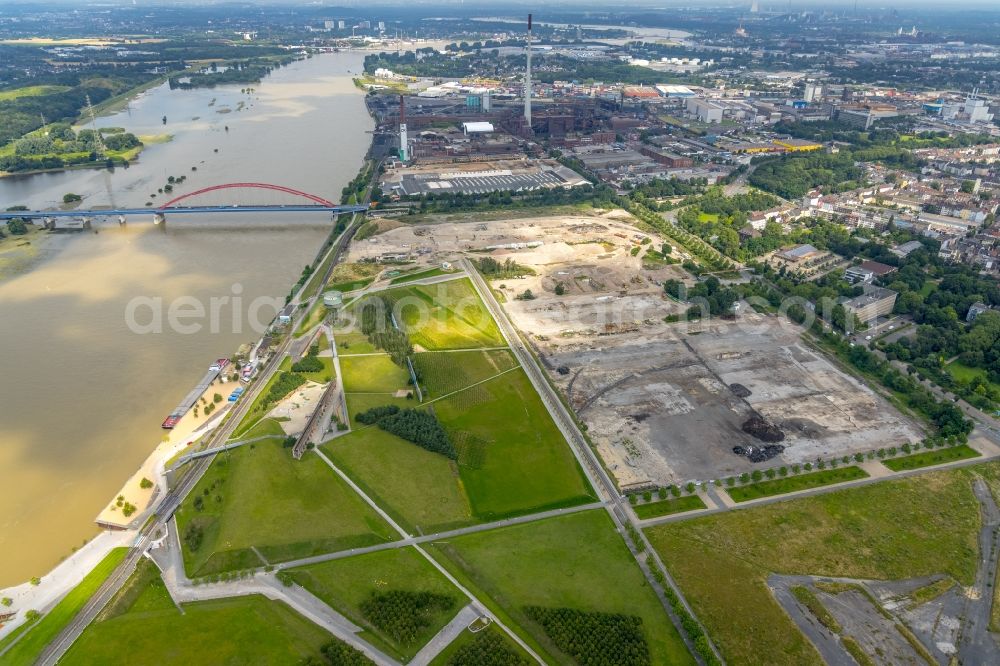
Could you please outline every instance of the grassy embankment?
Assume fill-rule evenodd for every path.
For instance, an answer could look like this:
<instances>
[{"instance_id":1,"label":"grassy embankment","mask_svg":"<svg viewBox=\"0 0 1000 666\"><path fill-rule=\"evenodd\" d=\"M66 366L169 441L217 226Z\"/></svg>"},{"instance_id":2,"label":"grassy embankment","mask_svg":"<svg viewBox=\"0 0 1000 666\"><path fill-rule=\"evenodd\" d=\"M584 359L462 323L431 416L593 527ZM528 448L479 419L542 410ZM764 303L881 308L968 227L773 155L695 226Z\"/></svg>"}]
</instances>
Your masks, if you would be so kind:
<instances>
[{"instance_id":1,"label":"grassy embankment","mask_svg":"<svg viewBox=\"0 0 1000 666\"><path fill-rule=\"evenodd\" d=\"M182 614L170 598L154 564L142 559L136 572L121 591L72 646L60 663L74 665L111 664L122 663L128 654L131 663L164 664L286 664L302 663L318 655L321 646L333 640L327 631L302 617L286 605L258 595L184 604Z\"/></svg>"},{"instance_id":2,"label":"grassy embankment","mask_svg":"<svg viewBox=\"0 0 1000 666\"><path fill-rule=\"evenodd\" d=\"M34 663L44 649L72 620L125 557L127 548L116 548L111 551L90 573L46 614L25 630L22 637L3 658L3 663L13 666L29 666Z\"/></svg>"},{"instance_id":3,"label":"grassy embankment","mask_svg":"<svg viewBox=\"0 0 1000 666\"><path fill-rule=\"evenodd\" d=\"M185 567L189 576L195 577L264 566L261 556L269 562L278 562L333 551L392 541L397 537L394 531L316 455L308 454L299 461L292 460L291 450L272 440L247 445L218 456L177 513L178 529L183 541Z\"/></svg>"}]
</instances>

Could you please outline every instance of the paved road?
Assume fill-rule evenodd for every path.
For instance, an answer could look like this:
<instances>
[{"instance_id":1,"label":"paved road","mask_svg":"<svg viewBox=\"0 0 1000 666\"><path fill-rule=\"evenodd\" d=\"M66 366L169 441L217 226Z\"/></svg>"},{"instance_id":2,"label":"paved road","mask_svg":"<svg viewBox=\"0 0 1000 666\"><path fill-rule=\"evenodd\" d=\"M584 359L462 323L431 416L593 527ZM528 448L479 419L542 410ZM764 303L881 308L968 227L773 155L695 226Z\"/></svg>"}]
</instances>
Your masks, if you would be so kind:
<instances>
[{"instance_id":1,"label":"paved road","mask_svg":"<svg viewBox=\"0 0 1000 666\"><path fill-rule=\"evenodd\" d=\"M418 652L410 663L414 666L426 666L442 651L449 645L474 621L480 616L470 604L465 607Z\"/></svg>"},{"instance_id":2,"label":"paved road","mask_svg":"<svg viewBox=\"0 0 1000 666\"><path fill-rule=\"evenodd\" d=\"M855 662L841 646L839 637L820 623L811 612L802 605L791 592L791 586L810 584L813 578L803 576L799 577L772 575L767 579L767 584L776 600L784 609L802 632L815 646L827 666L857 666Z\"/></svg>"},{"instance_id":3,"label":"paved road","mask_svg":"<svg viewBox=\"0 0 1000 666\"><path fill-rule=\"evenodd\" d=\"M662 570L670 587L692 618L697 617L640 528L636 517L625 502L571 415L520 336L484 279L466 257L461 262L479 296L497 323L498 327L556 424L570 445L571 450L593 486L603 498L608 512L651 587L654 591L690 652L699 663L704 663L674 611L658 581L653 577L649 563L642 553L646 553ZM706 632L705 636L717 659L722 662L721 656ZM631 532L625 528L626 523L634 528ZM637 537L640 543L632 541Z\"/></svg>"}]
</instances>

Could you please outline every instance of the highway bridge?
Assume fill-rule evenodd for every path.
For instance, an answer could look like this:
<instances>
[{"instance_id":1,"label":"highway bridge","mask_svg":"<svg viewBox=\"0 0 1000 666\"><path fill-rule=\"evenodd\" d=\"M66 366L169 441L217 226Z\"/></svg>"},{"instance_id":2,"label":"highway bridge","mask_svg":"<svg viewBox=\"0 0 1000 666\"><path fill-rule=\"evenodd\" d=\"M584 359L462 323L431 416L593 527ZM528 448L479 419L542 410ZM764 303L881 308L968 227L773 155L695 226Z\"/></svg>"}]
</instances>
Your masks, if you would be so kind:
<instances>
[{"instance_id":1,"label":"highway bridge","mask_svg":"<svg viewBox=\"0 0 1000 666\"><path fill-rule=\"evenodd\" d=\"M12 210L0 212L0 221L16 218L28 219L51 218L88 218L111 217L125 218L132 216L153 214L157 222L163 221L167 214L264 213L301 213L320 212L335 215L356 213L368 210L368 204L339 205L319 196L288 187L266 183L242 182L214 185L180 195L157 207L129 208L105 208L61 210ZM312 203L265 205L225 205L177 206L182 201L208 193L229 189L274 191L289 194L309 200Z\"/></svg>"}]
</instances>

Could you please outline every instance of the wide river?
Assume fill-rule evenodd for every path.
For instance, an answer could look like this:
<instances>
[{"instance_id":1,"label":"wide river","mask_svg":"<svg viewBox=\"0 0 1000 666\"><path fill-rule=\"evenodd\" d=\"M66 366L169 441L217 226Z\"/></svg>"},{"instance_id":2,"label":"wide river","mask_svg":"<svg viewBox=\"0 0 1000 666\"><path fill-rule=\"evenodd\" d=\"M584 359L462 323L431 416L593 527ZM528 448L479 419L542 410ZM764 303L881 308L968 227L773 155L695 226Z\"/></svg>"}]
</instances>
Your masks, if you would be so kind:
<instances>
[{"instance_id":1,"label":"wide river","mask_svg":"<svg viewBox=\"0 0 1000 666\"><path fill-rule=\"evenodd\" d=\"M322 214L170 216L165 230L153 226L148 215L120 227L115 220L95 224L98 233L80 233L45 239L39 258L29 271L0 281L0 577L0 588L43 574L98 531L92 520L161 440L160 422L202 375L213 360L260 336L250 325L248 309L263 298L282 299L331 231L331 221ZM111 205L142 207L173 176L188 176L174 196L221 183L256 182L280 184L335 200L361 166L374 127L350 75L361 71L363 56L354 52L319 55L277 70L247 93L239 85L188 91L159 86L134 99L126 110L97 120L99 126L119 126L138 134L172 134L172 141L149 146L129 169L75 171L0 179L0 206L56 207L68 191L84 195L84 207ZM223 304L215 327L208 318L183 321L203 325L197 333L170 330L169 307L181 298L210 307L212 298ZM227 190L193 199L189 203L305 203L290 195L261 191ZM163 313L163 333L136 332L126 316L133 299L142 299L136 323L149 325L154 307ZM221 299L236 294L243 300L238 310ZM260 321L273 317L274 307L265 303Z\"/></svg>"}]
</instances>

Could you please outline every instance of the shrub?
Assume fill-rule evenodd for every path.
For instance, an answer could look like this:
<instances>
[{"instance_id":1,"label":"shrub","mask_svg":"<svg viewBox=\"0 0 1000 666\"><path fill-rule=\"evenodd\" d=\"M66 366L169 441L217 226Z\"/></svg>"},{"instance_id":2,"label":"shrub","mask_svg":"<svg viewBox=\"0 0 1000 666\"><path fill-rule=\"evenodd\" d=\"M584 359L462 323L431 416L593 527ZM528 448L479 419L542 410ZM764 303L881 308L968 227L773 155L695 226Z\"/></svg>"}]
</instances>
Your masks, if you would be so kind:
<instances>
[{"instance_id":1,"label":"shrub","mask_svg":"<svg viewBox=\"0 0 1000 666\"><path fill-rule=\"evenodd\" d=\"M140 482L140 488L144 489L148 489L154 486L152 481L145 477L143 477Z\"/></svg>"},{"instance_id":2,"label":"shrub","mask_svg":"<svg viewBox=\"0 0 1000 666\"><path fill-rule=\"evenodd\" d=\"M472 643L463 646L457 650L447 662L447 666L479 666L486 664L493 666L528 666L529 662L507 646L503 638L498 632L490 630L480 631Z\"/></svg>"},{"instance_id":3,"label":"shrub","mask_svg":"<svg viewBox=\"0 0 1000 666\"><path fill-rule=\"evenodd\" d=\"M371 597L361 603L360 608L362 615L376 627L383 631L395 641L402 644L411 644L417 637L420 632L430 626L435 613L448 611L455 605L454 597L424 591L420 592L394 590L382 593L373 593Z\"/></svg>"},{"instance_id":4,"label":"shrub","mask_svg":"<svg viewBox=\"0 0 1000 666\"><path fill-rule=\"evenodd\" d=\"M651 662L648 647L642 631L642 621L640 617L615 613L589 612L568 608L553 608L530 606L524 609L529 618L538 623L557 647L582 666L597 666L611 663L622 666L648 666Z\"/></svg>"}]
</instances>

